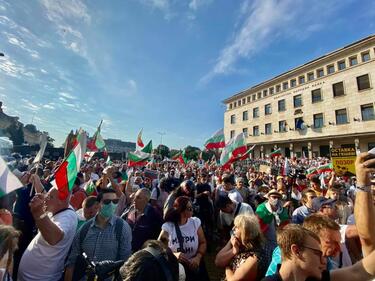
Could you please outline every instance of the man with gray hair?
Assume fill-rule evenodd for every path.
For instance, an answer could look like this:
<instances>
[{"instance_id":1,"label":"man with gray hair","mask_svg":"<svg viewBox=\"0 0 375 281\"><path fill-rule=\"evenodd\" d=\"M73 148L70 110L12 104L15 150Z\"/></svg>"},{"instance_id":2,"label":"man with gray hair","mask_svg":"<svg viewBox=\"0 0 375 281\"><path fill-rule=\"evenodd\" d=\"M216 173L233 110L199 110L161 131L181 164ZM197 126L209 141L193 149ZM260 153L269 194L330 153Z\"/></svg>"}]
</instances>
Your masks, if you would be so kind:
<instances>
[{"instance_id":1,"label":"man with gray hair","mask_svg":"<svg viewBox=\"0 0 375 281\"><path fill-rule=\"evenodd\" d=\"M157 239L158 236L161 230L162 220L161 215L153 208L149 202L151 197L151 191L145 188L141 188L135 193L132 206L122 215L122 218L126 220L130 226L132 230L132 251L134 252L139 250L142 246L145 241L152 239Z\"/></svg>"}]
</instances>

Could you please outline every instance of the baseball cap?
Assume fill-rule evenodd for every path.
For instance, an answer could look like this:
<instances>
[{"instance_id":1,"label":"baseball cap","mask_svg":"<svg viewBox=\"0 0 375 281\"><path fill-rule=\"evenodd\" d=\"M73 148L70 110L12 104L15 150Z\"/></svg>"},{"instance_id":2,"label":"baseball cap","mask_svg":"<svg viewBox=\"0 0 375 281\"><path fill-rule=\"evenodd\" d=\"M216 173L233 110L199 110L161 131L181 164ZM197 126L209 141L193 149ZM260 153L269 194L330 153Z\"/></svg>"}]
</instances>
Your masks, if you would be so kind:
<instances>
[{"instance_id":1,"label":"baseball cap","mask_svg":"<svg viewBox=\"0 0 375 281\"><path fill-rule=\"evenodd\" d=\"M320 196L322 197L317 197L313 199L312 205L312 209L314 209L317 213L323 206L327 205L332 207L336 201L335 199L331 199L327 198Z\"/></svg>"}]
</instances>

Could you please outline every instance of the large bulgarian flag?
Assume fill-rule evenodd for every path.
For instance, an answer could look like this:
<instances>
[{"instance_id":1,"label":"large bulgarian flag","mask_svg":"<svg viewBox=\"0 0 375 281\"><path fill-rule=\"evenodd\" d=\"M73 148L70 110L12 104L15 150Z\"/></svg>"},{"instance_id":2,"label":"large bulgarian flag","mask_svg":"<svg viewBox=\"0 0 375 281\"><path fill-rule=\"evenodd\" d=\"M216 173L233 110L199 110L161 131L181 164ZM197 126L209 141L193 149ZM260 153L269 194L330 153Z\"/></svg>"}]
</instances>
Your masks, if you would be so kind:
<instances>
[{"instance_id":1,"label":"large bulgarian flag","mask_svg":"<svg viewBox=\"0 0 375 281\"><path fill-rule=\"evenodd\" d=\"M100 133L103 120L102 119L94 135L91 139L87 144L87 148L91 151L97 151L101 150L105 147L105 143Z\"/></svg>"},{"instance_id":2,"label":"large bulgarian flag","mask_svg":"<svg viewBox=\"0 0 375 281\"><path fill-rule=\"evenodd\" d=\"M22 187L23 187L23 185L20 181L10 170L7 165L5 161L0 157L0 197L4 196L9 193Z\"/></svg>"},{"instance_id":3,"label":"large bulgarian flag","mask_svg":"<svg viewBox=\"0 0 375 281\"><path fill-rule=\"evenodd\" d=\"M87 137L86 133L81 129L78 138L78 142L76 145L63 162L59 167L55 173L55 181L58 191L58 195L61 200L63 200L67 198L69 194L72 190L78 173L80 169L80 165L84 157L86 150L86 145Z\"/></svg>"},{"instance_id":4,"label":"large bulgarian flag","mask_svg":"<svg viewBox=\"0 0 375 281\"><path fill-rule=\"evenodd\" d=\"M212 136L206 141L204 145L206 148L207 149L216 149L225 147L225 140L224 133L223 129L221 129L216 132L215 132L213 136Z\"/></svg>"},{"instance_id":5,"label":"large bulgarian flag","mask_svg":"<svg viewBox=\"0 0 375 281\"><path fill-rule=\"evenodd\" d=\"M185 148L181 153L181 151L173 156L172 159L172 160L176 160L180 162L182 164L187 164L188 162L188 157L187 159Z\"/></svg>"},{"instance_id":6,"label":"large bulgarian flag","mask_svg":"<svg viewBox=\"0 0 375 281\"><path fill-rule=\"evenodd\" d=\"M327 163L329 164L326 164L318 166L317 171L318 173L322 173L329 172L333 171L333 164L331 163Z\"/></svg>"},{"instance_id":7,"label":"large bulgarian flag","mask_svg":"<svg viewBox=\"0 0 375 281\"><path fill-rule=\"evenodd\" d=\"M271 152L270 157L273 158L279 156L281 156L281 149L279 148Z\"/></svg>"},{"instance_id":8,"label":"large bulgarian flag","mask_svg":"<svg viewBox=\"0 0 375 281\"><path fill-rule=\"evenodd\" d=\"M153 147L152 142L152 140L150 140L148 144L145 146L144 147L141 151L147 153L151 154L152 152Z\"/></svg>"},{"instance_id":9,"label":"large bulgarian flag","mask_svg":"<svg viewBox=\"0 0 375 281\"><path fill-rule=\"evenodd\" d=\"M313 175L317 174L318 172L316 167L310 167L310 168L306 170L306 175L307 177L311 177Z\"/></svg>"},{"instance_id":10,"label":"large bulgarian flag","mask_svg":"<svg viewBox=\"0 0 375 281\"><path fill-rule=\"evenodd\" d=\"M222 165L224 169L229 168L230 164L237 160L238 157L243 157L241 156L245 155L248 150L245 141L245 137L244 133L240 133L229 141L224 148L221 154L220 160L220 164Z\"/></svg>"}]
</instances>

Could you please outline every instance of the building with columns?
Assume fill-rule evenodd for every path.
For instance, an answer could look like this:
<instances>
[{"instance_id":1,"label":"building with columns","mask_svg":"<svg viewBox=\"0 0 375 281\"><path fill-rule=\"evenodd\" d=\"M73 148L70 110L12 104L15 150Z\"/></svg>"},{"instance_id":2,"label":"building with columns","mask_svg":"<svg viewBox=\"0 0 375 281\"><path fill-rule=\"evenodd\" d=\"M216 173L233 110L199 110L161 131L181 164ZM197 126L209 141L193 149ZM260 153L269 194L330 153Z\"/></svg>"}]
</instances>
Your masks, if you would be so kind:
<instances>
[{"instance_id":1,"label":"building with columns","mask_svg":"<svg viewBox=\"0 0 375 281\"><path fill-rule=\"evenodd\" d=\"M244 132L247 137L247 144L257 144L253 157L259 157L268 154L276 148L281 148L282 154L288 157L300 157L329 156L330 147L353 147L365 152L375 146L375 117L374 113L375 91L375 34L315 59L234 95L223 101L226 106L226 110L224 114L224 132L227 141L239 133Z\"/></svg>"}]
</instances>

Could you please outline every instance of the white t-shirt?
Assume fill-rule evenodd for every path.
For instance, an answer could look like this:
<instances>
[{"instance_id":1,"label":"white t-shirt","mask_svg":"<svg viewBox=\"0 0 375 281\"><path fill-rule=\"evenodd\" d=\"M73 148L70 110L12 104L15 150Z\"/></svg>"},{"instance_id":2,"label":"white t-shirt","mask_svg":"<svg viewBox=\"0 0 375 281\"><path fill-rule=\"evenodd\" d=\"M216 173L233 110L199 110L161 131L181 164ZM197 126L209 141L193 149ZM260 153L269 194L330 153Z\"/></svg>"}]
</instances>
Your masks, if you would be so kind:
<instances>
[{"instance_id":1,"label":"white t-shirt","mask_svg":"<svg viewBox=\"0 0 375 281\"><path fill-rule=\"evenodd\" d=\"M233 222L235 217L234 217L237 207L239 203L236 203L236 206L231 214L225 213L221 211L220 212L219 216L220 222L222 226L230 226ZM243 214L247 214L251 215L255 213L254 212L252 208L249 204L245 203L241 203L241 205L237 215Z\"/></svg>"},{"instance_id":2,"label":"white t-shirt","mask_svg":"<svg viewBox=\"0 0 375 281\"><path fill-rule=\"evenodd\" d=\"M50 218L64 233L63 239L53 246L47 243L39 231L28 246L21 259L18 274L18 281L55 281L60 279L63 273L65 260L76 232L77 224L77 216L75 212L70 210L66 210Z\"/></svg>"},{"instance_id":3,"label":"white t-shirt","mask_svg":"<svg viewBox=\"0 0 375 281\"><path fill-rule=\"evenodd\" d=\"M236 188L231 189L233 190L228 191L223 188L223 186L220 186L219 191L224 192L226 192L227 193L229 198L233 201L238 203L239 202L243 202L243 199L241 195Z\"/></svg>"},{"instance_id":4,"label":"white t-shirt","mask_svg":"<svg viewBox=\"0 0 375 281\"><path fill-rule=\"evenodd\" d=\"M196 217L192 217L188 219L186 224L179 226L182 236L184 240L183 245L185 252L186 258L191 258L195 256L197 252L199 244L198 237L198 230L201 225L200 219ZM168 245L170 249L174 252L180 252L180 247L176 232L175 226L172 222L167 222L162 225L162 230L166 231L169 235L169 241Z\"/></svg>"}]
</instances>

